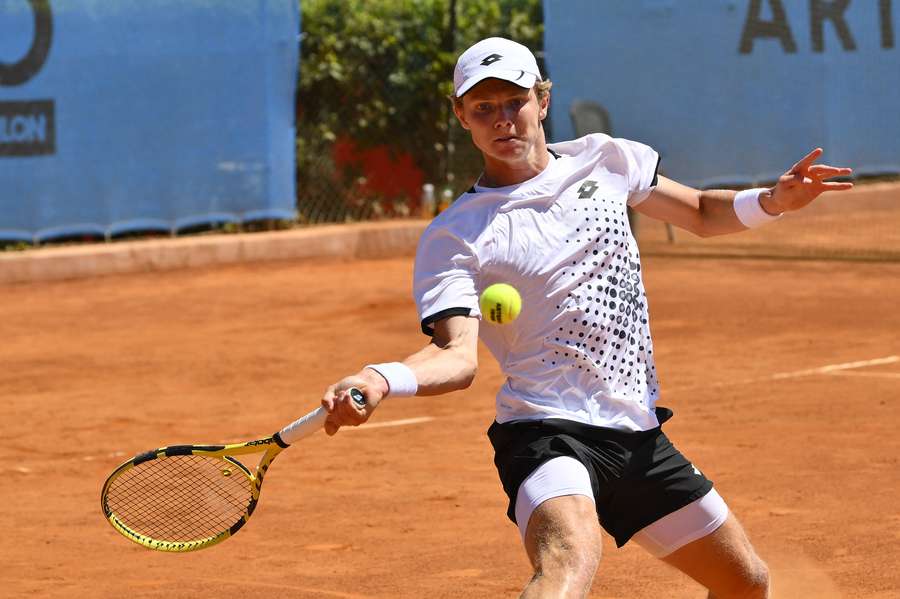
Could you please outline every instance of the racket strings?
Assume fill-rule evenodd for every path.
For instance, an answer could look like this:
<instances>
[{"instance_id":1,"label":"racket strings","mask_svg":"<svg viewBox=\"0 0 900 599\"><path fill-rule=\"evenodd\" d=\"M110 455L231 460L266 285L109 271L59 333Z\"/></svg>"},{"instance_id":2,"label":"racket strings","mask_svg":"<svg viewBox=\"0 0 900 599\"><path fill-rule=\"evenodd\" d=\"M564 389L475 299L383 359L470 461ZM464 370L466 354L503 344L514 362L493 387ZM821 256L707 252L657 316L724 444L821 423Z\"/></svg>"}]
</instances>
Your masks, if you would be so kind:
<instances>
[{"instance_id":1,"label":"racket strings","mask_svg":"<svg viewBox=\"0 0 900 599\"><path fill-rule=\"evenodd\" d=\"M124 472L111 484L107 494L107 505L127 527L138 533L156 540L182 542L208 538L227 530L245 514L252 499L251 482L240 468L221 459L198 455L158 457Z\"/></svg>"}]
</instances>

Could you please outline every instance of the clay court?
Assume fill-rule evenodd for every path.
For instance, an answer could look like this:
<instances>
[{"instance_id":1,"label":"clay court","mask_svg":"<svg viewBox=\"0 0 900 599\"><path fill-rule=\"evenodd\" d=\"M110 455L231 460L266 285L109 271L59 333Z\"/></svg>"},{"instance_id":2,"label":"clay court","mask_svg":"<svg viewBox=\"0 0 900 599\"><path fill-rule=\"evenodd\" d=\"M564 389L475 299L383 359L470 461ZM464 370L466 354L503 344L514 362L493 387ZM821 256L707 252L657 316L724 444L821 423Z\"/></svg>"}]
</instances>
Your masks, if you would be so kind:
<instances>
[{"instance_id":1,"label":"clay court","mask_svg":"<svg viewBox=\"0 0 900 599\"><path fill-rule=\"evenodd\" d=\"M396 399L383 404L368 425L329 438L320 431L280 456L269 473L255 517L236 537L208 550L182 555L148 551L117 535L101 515L98 494L111 468L138 451L175 443L240 441L266 435L315 406L326 385L368 362L397 359L423 344L411 296L411 258L378 260L277 262L4 286L0 295L3 341L0 351L0 418L3 496L2 595L10 597L157 597L462 598L515 596L531 574L514 525L505 519L505 497L496 478L485 430L493 419L493 395L502 378L490 355L483 353L479 375L470 390L438 398ZM677 412L665 429L683 452L712 478L774 571L775 598L886 598L900 594L900 510L896 496L900 481L897 401L900 396L899 263L742 259L646 257L645 273L664 404ZM608 538L592 598L705 598L696 584L631 545L617 551Z\"/></svg>"}]
</instances>

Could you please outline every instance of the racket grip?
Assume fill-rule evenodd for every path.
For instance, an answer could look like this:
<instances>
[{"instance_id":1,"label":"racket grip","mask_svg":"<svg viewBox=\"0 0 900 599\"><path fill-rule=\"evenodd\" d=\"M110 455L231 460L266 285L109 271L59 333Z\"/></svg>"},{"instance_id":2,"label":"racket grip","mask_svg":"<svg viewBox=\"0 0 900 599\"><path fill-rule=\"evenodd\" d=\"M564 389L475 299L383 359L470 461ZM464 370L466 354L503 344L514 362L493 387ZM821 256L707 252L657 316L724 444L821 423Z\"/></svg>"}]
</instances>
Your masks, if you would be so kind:
<instances>
[{"instance_id":1,"label":"racket grip","mask_svg":"<svg viewBox=\"0 0 900 599\"><path fill-rule=\"evenodd\" d=\"M285 427L275 435L276 441L280 440L284 446L290 445L309 435L323 427L328 414L324 407L319 407L291 423ZM365 406L366 402L365 397L361 391L355 387L348 390L353 401L360 407Z\"/></svg>"}]
</instances>

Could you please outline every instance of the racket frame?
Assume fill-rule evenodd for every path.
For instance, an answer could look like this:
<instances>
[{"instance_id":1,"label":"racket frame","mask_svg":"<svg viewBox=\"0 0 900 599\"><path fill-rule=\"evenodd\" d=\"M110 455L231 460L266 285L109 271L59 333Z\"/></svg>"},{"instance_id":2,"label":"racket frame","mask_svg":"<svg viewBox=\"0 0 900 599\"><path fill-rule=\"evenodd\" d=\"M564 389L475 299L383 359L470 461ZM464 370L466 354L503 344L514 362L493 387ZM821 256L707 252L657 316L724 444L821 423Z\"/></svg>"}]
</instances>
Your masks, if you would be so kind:
<instances>
[{"instance_id":1,"label":"racket frame","mask_svg":"<svg viewBox=\"0 0 900 599\"><path fill-rule=\"evenodd\" d=\"M209 547L219 543L233 535L243 526L253 513L257 505L264 476L275 457L287 447L277 433L269 437L242 443L223 445L176 445L158 448L138 455L117 467L110 475L104 484L101 495L101 508L108 522L122 535L140 545L153 550L168 552L187 552ZM157 459L182 455L196 455L220 459L229 464L238 468L247 479L250 486L251 498L240 519L227 530L206 538L188 541L172 541L153 539L130 528L109 506L107 498L109 488L118 477L136 466ZM259 453L265 451L255 471L251 472L245 465L231 457Z\"/></svg>"},{"instance_id":2,"label":"racket frame","mask_svg":"<svg viewBox=\"0 0 900 599\"><path fill-rule=\"evenodd\" d=\"M138 455L118 466L105 481L100 496L102 510L107 520L116 531L137 544L153 550L179 553L188 552L213 546L225 540L242 528L254 511L258 501L264 476L277 455L292 444L322 428L328 415L324 408L319 407L289 424L269 437L241 443L222 445L174 445L155 449ZM228 529L210 537L188 541L169 541L154 539L133 530L122 521L108 505L108 492L111 485L119 476L138 465L152 460L181 455L197 455L221 459L237 467L248 479L251 491L251 498L241 518ZM254 473L231 456L254 454L265 451ZM365 394L359 389L354 387L347 390L348 395L360 409L366 405Z\"/></svg>"}]
</instances>

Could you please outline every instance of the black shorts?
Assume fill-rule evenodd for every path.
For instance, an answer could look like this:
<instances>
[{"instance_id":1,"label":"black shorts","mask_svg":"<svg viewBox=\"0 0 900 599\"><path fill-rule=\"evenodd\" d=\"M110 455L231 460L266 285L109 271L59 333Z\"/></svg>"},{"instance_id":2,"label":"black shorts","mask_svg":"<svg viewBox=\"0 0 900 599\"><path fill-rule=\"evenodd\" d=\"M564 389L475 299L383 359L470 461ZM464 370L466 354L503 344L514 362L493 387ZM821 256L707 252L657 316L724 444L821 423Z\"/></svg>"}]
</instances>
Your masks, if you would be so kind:
<instances>
[{"instance_id":1,"label":"black shorts","mask_svg":"<svg viewBox=\"0 0 900 599\"><path fill-rule=\"evenodd\" d=\"M645 431L631 432L599 427L562 419L530 420L501 424L494 422L487 432L495 451L495 462L504 490L509 498L508 517L515 523L515 504L519 485L540 465L555 457L568 456L579 460L589 472L599 522L620 548L637 532L661 518L704 496L712 487L712 483L678 451L659 427ZM672 417L672 410L657 407L655 412L661 424Z\"/></svg>"}]
</instances>

